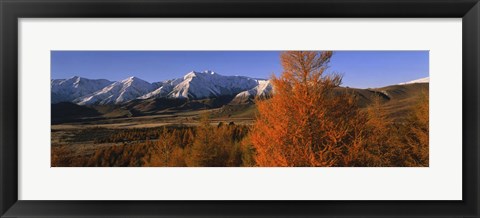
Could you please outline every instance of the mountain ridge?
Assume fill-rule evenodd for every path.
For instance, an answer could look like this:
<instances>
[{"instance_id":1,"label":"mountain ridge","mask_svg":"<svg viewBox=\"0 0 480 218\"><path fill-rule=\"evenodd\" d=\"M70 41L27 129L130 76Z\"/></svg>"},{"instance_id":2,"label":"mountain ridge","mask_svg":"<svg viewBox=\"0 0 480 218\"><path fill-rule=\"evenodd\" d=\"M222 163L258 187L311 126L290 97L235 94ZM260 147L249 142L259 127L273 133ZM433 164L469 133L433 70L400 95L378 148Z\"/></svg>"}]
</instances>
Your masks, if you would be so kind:
<instances>
[{"instance_id":1,"label":"mountain ridge","mask_svg":"<svg viewBox=\"0 0 480 218\"><path fill-rule=\"evenodd\" d=\"M135 100L142 100L162 98L183 99L198 100L202 99L217 98L223 96L233 96L231 103L236 104L252 103L257 97L266 98L273 92L273 87L270 80L240 76L225 76L209 70L201 72L192 71L179 78L172 79L151 83L134 76L129 77L123 80L115 82L103 79L95 80L75 76L68 79L51 79L51 103L70 102L80 105L107 105L111 104L115 105L122 104ZM429 77L426 77L408 82L396 84L399 85L404 85L416 83L429 83Z\"/></svg>"},{"instance_id":2,"label":"mountain ridge","mask_svg":"<svg viewBox=\"0 0 480 218\"><path fill-rule=\"evenodd\" d=\"M70 102L77 98L88 94L98 90L107 86L114 82L104 79L89 79L77 76L66 79L51 79L51 92L52 94L51 103Z\"/></svg>"},{"instance_id":3,"label":"mountain ridge","mask_svg":"<svg viewBox=\"0 0 480 218\"><path fill-rule=\"evenodd\" d=\"M155 85L133 76L118 82L115 82L104 88L88 95L77 98L73 102L80 105L97 104L117 104L126 102L135 99L140 96L155 89Z\"/></svg>"},{"instance_id":4,"label":"mountain ridge","mask_svg":"<svg viewBox=\"0 0 480 218\"><path fill-rule=\"evenodd\" d=\"M408 84L421 83L428 83L430 82L430 78L428 77L423 77L425 78L421 78L414 80L410 81L401 83L396 84L398 85L404 85Z\"/></svg>"},{"instance_id":5,"label":"mountain ridge","mask_svg":"<svg viewBox=\"0 0 480 218\"><path fill-rule=\"evenodd\" d=\"M150 83L139 78L132 76L121 81L111 82L102 86L97 87L97 90L91 89L87 92L83 92L82 95L76 95L69 98L63 98L63 94L61 89L57 88L58 79L51 81L51 87L52 103L56 103L64 101L71 102L81 105L88 105L97 104L101 105L112 104L122 104L136 99L165 98L205 99L214 97L227 96L234 96L242 92L255 88L261 83L267 82L269 80L239 76L225 76L209 70L201 72L191 71L182 77L158 82ZM63 78L58 81L63 81Z\"/></svg>"}]
</instances>

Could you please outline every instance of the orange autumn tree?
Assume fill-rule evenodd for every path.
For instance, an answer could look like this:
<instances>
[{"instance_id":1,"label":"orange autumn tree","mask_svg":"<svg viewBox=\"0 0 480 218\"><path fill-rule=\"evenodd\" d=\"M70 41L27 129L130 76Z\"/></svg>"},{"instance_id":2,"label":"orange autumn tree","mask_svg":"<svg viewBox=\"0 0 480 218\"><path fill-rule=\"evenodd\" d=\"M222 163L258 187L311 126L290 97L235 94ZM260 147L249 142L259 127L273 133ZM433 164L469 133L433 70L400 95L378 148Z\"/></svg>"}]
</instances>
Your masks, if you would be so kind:
<instances>
[{"instance_id":1,"label":"orange autumn tree","mask_svg":"<svg viewBox=\"0 0 480 218\"><path fill-rule=\"evenodd\" d=\"M428 92L423 91L419 100L413 111L411 116L408 121L409 122L410 130L407 135L406 140L408 148L409 158L405 162L406 166L429 166L429 100L429 96Z\"/></svg>"},{"instance_id":2,"label":"orange autumn tree","mask_svg":"<svg viewBox=\"0 0 480 218\"><path fill-rule=\"evenodd\" d=\"M360 135L361 128L355 128L362 123L361 117L352 95L335 89L341 84L342 76L334 73L327 74L326 70L333 53L329 51L322 52L308 51L289 51L281 53L281 62L284 70L280 77L273 76L272 81L274 93L270 99L257 102L259 114L250 134L251 142L256 151L255 161L258 166L337 166L342 164L343 157L348 148L356 143L360 145L361 141L356 140L356 135Z\"/></svg>"}]
</instances>

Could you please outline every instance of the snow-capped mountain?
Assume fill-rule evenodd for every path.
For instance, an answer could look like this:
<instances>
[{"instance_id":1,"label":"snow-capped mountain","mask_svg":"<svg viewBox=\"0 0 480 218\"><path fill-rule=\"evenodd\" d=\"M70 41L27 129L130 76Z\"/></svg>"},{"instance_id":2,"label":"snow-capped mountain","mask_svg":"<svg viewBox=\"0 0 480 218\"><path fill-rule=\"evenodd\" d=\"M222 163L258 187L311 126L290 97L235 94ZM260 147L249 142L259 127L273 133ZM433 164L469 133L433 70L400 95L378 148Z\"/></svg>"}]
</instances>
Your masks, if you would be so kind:
<instances>
[{"instance_id":1,"label":"snow-capped mountain","mask_svg":"<svg viewBox=\"0 0 480 218\"><path fill-rule=\"evenodd\" d=\"M137 99L140 99L159 98L164 98L166 97L173 91L174 87L183 81L183 78L177 78L179 79L168 80L161 82L154 83L158 88L153 91L142 96Z\"/></svg>"},{"instance_id":2,"label":"snow-capped mountain","mask_svg":"<svg viewBox=\"0 0 480 218\"><path fill-rule=\"evenodd\" d=\"M156 86L150 83L140 79L136 77L130 77L126 79L119 82L115 82L108 86L102 89L88 95L75 99L73 102L80 105L95 104L117 104L126 102L137 98L151 92L157 88Z\"/></svg>"},{"instance_id":3,"label":"snow-capped mountain","mask_svg":"<svg viewBox=\"0 0 480 218\"><path fill-rule=\"evenodd\" d=\"M398 85L414 84L415 83L429 83L429 77L424 77L426 78L422 78L415 80L403 83L399 83Z\"/></svg>"},{"instance_id":4,"label":"snow-capped mountain","mask_svg":"<svg viewBox=\"0 0 480 218\"><path fill-rule=\"evenodd\" d=\"M173 90L169 93L167 97L174 98L184 98L199 99L211 97L216 96L231 95L235 95L243 91L251 89L258 85L259 80L247 77L241 76L224 76L216 73L212 71L196 72L192 71L183 77L183 81L173 87Z\"/></svg>"},{"instance_id":5,"label":"snow-capped mountain","mask_svg":"<svg viewBox=\"0 0 480 218\"><path fill-rule=\"evenodd\" d=\"M256 97L265 98L269 96L272 92L273 88L271 82L268 80L259 80L259 84L255 87L249 90L241 92L242 93L237 94L233 100L232 99L232 103L245 103L256 98Z\"/></svg>"},{"instance_id":6,"label":"snow-capped mountain","mask_svg":"<svg viewBox=\"0 0 480 218\"><path fill-rule=\"evenodd\" d=\"M90 94L103 88L113 83L113 82L103 79L95 79L97 80L83 78L77 76L67 79L55 79L51 80L51 102L53 103L66 102L70 102L77 98Z\"/></svg>"}]
</instances>

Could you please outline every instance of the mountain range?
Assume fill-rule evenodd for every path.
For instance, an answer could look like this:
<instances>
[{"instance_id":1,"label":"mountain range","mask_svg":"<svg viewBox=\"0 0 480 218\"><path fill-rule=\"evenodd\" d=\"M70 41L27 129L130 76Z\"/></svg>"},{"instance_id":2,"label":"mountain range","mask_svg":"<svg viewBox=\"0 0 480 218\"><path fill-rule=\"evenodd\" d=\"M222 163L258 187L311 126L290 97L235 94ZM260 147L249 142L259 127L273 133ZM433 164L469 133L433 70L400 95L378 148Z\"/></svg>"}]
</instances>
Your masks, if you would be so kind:
<instances>
[{"instance_id":1,"label":"mountain range","mask_svg":"<svg viewBox=\"0 0 480 218\"><path fill-rule=\"evenodd\" d=\"M75 76L68 79L57 79L51 80L51 100L52 104L63 102L71 102L80 105L100 105L121 104L138 99L142 100L163 98L174 99L190 99L194 100L225 96L237 96L242 99L268 95L272 89L270 82L265 79L260 79L241 76L224 76L211 71L196 72L192 71L187 74L183 77L159 82L151 83L136 77L130 77L121 81L114 82L102 79L94 80Z\"/></svg>"}]
</instances>

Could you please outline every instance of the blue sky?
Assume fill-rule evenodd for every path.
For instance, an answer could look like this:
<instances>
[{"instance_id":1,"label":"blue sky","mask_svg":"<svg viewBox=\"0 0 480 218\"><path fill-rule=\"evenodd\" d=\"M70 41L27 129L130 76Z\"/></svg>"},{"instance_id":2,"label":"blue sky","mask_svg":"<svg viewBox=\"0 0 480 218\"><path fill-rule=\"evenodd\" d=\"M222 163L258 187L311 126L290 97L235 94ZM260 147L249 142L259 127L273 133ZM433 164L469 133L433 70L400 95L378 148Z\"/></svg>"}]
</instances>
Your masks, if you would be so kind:
<instances>
[{"instance_id":1,"label":"blue sky","mask_svg":"<svg viewBox=\"0 0 480 218\"><path fill-rule=\"evenodd\" d=\"M53 80L78 76L94 79L106 79L114 81L118 81L131 76L135 76L150 82L154 82L181 77L191 71L198 71L211 70L223 75L239 75L260 78L268 78L273 74L280 75L282 71L280 60L280 51L51 51L51 74ZM329 71L335 71L344 75L342 86L359 87L357 88L379 87L408 81L429 76L429 51L336 51L331 60Z\"/></svg>"}]
</instances>

